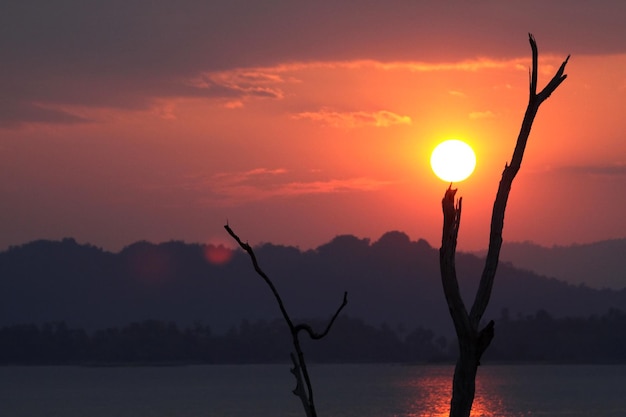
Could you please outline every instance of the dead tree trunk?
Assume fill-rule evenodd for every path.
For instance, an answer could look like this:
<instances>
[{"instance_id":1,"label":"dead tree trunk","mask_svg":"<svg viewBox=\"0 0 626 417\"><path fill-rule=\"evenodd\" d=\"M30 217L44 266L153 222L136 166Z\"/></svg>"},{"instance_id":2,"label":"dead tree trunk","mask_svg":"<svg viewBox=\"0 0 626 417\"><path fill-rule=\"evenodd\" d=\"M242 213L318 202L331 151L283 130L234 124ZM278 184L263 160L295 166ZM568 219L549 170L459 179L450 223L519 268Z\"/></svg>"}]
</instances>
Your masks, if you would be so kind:
<instances>
[{"instance_id":1,"label":"dead tree trunk","mask_svg":"<svg viewBox=\"0 0 626 417\"><path fill-rule=\"evenodd\" d=\"M569 56L565 60L551 80L541 92L537 93L538 54L536 43L533 36L529 33L529 40L532 51L532 67L530 75L530 92L528 104L510 164L506 164L499 185L492 212L490 237L488 251L479 286L471 309L468 313L460 294L455 267L455 258L457 239L461 216L462 198L455 205L455 194L457 190L450 186L446 191L442 201L443 217L442 245L440 249L440 271L445 296L454 325L459 345L459 356L455 368L450 413L450 417L469 417L475 394L475 380L481 357L494 337L494 322L491 321L481 329L481 320L489 302L500 254L505 210L512 183L520 168L524 152L534 119L542 102L546 100L567 77L564 72Z\"/></svg>"}]
</instances>

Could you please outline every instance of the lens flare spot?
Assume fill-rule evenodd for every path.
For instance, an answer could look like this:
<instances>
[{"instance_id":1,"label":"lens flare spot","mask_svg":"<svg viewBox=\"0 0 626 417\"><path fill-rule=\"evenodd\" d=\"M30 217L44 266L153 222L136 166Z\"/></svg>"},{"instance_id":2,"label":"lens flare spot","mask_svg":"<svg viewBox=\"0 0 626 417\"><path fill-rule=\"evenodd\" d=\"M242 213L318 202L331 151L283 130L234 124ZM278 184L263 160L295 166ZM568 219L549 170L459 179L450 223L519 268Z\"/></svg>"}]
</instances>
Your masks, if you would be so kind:
<instances>
[{"instance_id":1,"label":"lens flare spot","mask_svg":"<svg viewBox=\"0 0 626 417\"><path fill-rule=\"evenodd\" d=\"M128 265L134 277L141 282L147 285L159 285L165 283L172 277L173 267L173 261L171 253L165 248L159 245L154 245L147 242L139 242L125 249Z\"/></svg>"},{"instance_id":2,"label":"lens flare spot","mask_svg":"<svg viewBox=\"0 0 626 417\"><path fill-rule=\"evenodd\" d=\"M210 263L214 265L223 265L229 262L232 258L234 253L233 249L222 244L214 245L216 244L209 244L205 246L204 256L206 260Z\"/></svg>"}]
</instances>

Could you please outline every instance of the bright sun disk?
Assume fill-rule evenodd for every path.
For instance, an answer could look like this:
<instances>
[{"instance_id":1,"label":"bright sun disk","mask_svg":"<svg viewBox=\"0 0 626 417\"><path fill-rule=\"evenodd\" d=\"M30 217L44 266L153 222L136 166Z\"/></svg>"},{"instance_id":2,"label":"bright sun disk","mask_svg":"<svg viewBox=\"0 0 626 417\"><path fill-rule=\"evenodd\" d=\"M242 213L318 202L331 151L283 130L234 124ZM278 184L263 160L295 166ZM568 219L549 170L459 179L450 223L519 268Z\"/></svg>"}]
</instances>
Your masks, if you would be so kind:
<instances>
[{"instance_id":1,"label":"bright sun disk","mask_svg":"<svg viewBox=\"0 0 626 417\"><path fill-rule=\"evenodd\" d=\"M458 182L467 179L474 171L476 164L476 157L472 148L466 143L460 140L453 139L445 141L436 146L431 155L430 163L435 174L441 179L447 182Z\"/></svg>"}]
</instances>

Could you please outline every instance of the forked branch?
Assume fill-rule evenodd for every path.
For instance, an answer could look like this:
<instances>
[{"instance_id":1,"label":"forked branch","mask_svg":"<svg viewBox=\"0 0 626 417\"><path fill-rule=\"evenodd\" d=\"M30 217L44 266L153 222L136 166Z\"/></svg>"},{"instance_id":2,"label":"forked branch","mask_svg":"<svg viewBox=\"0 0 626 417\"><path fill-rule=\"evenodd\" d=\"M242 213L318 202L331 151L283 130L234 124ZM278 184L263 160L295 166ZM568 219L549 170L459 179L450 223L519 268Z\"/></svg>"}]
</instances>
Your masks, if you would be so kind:
<instances>
[{"instance_id":1,"label":"forked branch","mask_svg":"<svg viewBox=\"0 0 626 417\"><path fill-rule=\"evenodd\" d=\"M503 172L494 203L492 214L489 244L487 256L479 287L470 314L471 323L478 325L487 307L490 298L502 243L502 234L506 207L513 180L519 171L534 119L540 106L568 76L564 72L570 57L569 54L547 85L537 95L538 52L536 42L533 36L529 33L529 41L532 51L532 73L528 106L522 123L510 164L506 164Z\"/></svg>"},{"instance_id":2,"label":"forked branch","mask_svg":"<svg viewBox=\"0 0 626 417\"><path fill-rule=\"evenodd\" d=\"M490 299L502 244L502 235L505 211L512 183L520 168L531 128L539 107L567 77L564 72L570 56L568 56L545 87L537 94L538 62L538 51L534 37L529 33L529 41L532 51L532 66L530 73L529 100L511 160L511 164L506 164L500 181L493 207L488 252L477 292L469 315L460 294L455 265L455 255L461 215L461 199L455 204L456 189L448 188L442 201L443 220L442 245L440 249L440 272L445 296L455 328L459 344L459 358L455 369L450 417L469 417L475 393L475 378L480 359L494 337L494 321L489 322L483 329L478 329Z\"/></svg>"},{"instance_id":3,"label":"forked branch","mask_svg":"<svg viewBox=\"0 0 626 417\"><path fill-rule=\"evenodd\" d=\"M300 398L307 417L317 417L314 401L312 386L306 365L303 352L300 345L299 334L300 331L305 331L311 339L317 340L326 336L340 313L347 304L347 292L344 292L343 301L334 314L325 329L322 333L317 333L306 323L294 325L276 288L267 274L260 267L255 254L251 246L247 243L243 242L227 223L224 227L229 234L249 256L256 272L266 283L270 288L278 304L283 317L289 328L295 352L291 354L291 358L293 365L291 372L294 376L296 380L296 386L293 393Z\"/></svg>"}]
</instances>

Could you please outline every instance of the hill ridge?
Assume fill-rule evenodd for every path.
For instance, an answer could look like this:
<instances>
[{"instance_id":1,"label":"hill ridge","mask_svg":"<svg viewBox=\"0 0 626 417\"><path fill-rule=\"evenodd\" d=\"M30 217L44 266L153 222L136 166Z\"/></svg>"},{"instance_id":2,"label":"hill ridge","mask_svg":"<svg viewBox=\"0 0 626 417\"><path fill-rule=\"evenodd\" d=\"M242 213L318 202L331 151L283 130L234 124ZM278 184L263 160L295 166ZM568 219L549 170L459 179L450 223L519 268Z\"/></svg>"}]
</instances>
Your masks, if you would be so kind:
<instances>
[{"instance_id":1,"label":"hill ridge","mask_svg":"<svg viewBox=\"0 0 626 417\"><path fill-rule=\"evenodd\" d=\"M111 253L91 245L78 243L71 238L58 241L36 241L0 252L0 325L65 321L70 325L89 329L125 325L131 322L149 319L172 321L185 325L195 322L205 322L217 331L223 331L244 319L274 319L280 314L269 290L253 270L247 255L238 250L229 253L230 258L215 263L207 254L207 250L218 246L173 241L156 244L143 241L126 247L118 253ZM346 314L374 324L386 323L397 326L430 328L440 334L450 334L452 329L441 287L438 268L438 251L423 240L411 241L404 232L392 231L374 242L349 235L339 236L313 250L302 251L294 247L266 243L255 248L259 263L272 278L293 317L326 317L335 310L345 290L350 294ZM516 268L504 261L500 265L486 319L497 318L505 308L511 316L530 314L542 309L555 316L602 314L612 307L626 311L626 290L599 290L567 283ZM459 253L457 259L460 285L466 301L473 297L483 265L482 259L472 254Z\"/></svg>"}]
</instances>

